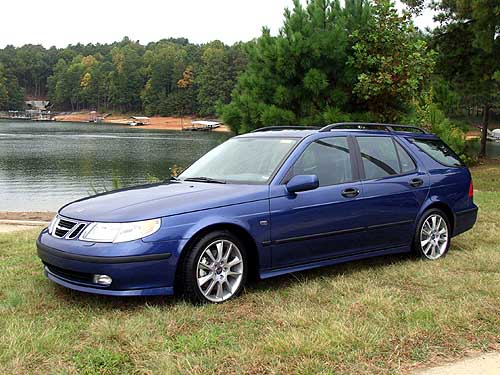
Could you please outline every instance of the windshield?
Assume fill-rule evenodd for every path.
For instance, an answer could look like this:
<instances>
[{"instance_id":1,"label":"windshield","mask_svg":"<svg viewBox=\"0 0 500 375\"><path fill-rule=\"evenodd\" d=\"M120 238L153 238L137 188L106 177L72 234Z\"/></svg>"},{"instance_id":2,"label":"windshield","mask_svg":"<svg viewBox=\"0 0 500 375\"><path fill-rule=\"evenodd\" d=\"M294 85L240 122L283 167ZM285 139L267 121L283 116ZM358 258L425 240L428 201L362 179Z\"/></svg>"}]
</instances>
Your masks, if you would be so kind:
<instances>
[{"instance_id":1,"label":"windshield","mask_svg":"<svg viewBox=\"0 0 500 375\"><path fill-rule=\"evenodd\" d=\"M256 184L263 184L267 183L284 158L297 142L297 139L289 138L240 137L231 139L207 153L178 177L182 180L191 179L208 182L214 181L247 183Z\"/></svg>"}]
</instances>

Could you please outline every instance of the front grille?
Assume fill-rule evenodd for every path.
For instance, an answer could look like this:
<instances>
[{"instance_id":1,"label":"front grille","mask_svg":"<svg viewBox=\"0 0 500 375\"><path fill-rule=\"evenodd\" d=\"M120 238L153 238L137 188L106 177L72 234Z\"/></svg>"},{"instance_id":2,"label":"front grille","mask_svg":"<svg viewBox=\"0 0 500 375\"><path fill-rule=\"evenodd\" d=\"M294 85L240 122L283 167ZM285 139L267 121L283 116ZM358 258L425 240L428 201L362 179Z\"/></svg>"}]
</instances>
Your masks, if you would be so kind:
<instances>
[{"instance_id":1,"label":"front grille","mask_svg":"<svg viewBox=\"0 0 500 375\"><path fill-rule=\"evenodd\" d=\"M88 273L79 272L60 268L44 262L45 266L47 267L49 271L55 275L68 280L73 281L92 284L93 279L93 275Z\"/></svg>"},{"instance_id":2,"label":"front grille","mask_svg":"<svg viewBox=\"0 0 500 375\"><path fill-rule=\"evenodd\" d=\"M72 233L68 235L68 239L73 239L77 237L81 232L86 225L86 224L81 223L71 232Z\"/></svg>"},{"instance_id":3,"label":"front grille","mask_svg":"<svg viewBox=\"0 0 500 375\"><path fill-rule=\"evenodd\" d=\"M54 232L54 233L56 237L60 237L60 238L65 236L66 235L68 231L60 229L61 228L56 228Z\"/></svg>"},{"instance_id":4,"label":"front grille","mask_svg":"<svg viewBox=\"0 0 500 375\"><path fill-rule=\"evenodd\" d=\"M76 223L68 220L62 219L60 219L58 223L58 227L59 226L62 228L70 230L74 227Z\"/></svg>"},{"instance_id":5,"label":"front grille","mask_svg":"<svg viewBox=\"0 0 500 375\"><path fill-rule=\"evenodd\" d=\"M87 223L60 217L58 217L55 222L52 231L52 235L58 238L73 239L77 238L78 236L83 230L86 227Z\"/></svg>"}]
</instances>

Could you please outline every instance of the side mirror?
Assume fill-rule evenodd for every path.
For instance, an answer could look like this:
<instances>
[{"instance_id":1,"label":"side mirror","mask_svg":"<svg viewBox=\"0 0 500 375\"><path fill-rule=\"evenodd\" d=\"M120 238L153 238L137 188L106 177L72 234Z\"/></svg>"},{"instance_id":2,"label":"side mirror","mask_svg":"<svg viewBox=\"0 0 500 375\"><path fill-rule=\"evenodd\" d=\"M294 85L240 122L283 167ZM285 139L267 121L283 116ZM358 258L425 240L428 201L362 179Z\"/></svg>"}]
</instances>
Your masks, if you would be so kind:
<instances>
[{"instance_id":1,"label":"side mirror","mask_svg":"<svg viewBox=\"0 0 500 375\"><path fill-rule=\"evenodd\" d=\"M301 192L306 191L313 190L319 187L319 181L317 175L298 175L291 178L286 185L288 192L293 193Z\"/></svg>"}]
</instances>

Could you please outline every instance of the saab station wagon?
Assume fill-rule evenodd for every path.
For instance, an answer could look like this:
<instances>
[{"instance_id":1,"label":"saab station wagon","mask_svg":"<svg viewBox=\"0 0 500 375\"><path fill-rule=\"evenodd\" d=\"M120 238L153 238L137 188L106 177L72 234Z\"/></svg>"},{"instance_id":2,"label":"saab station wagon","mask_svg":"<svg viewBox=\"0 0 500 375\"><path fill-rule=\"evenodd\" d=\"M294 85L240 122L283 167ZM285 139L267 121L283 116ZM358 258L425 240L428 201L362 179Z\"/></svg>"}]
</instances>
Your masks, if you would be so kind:
<instances>
[{"instance_id":1,"label":"saab station wagon","mask_svg":"<svg viewBox=\"0 0 500 375\"><path fill-rule=\"evenodd\" d=\"M75 201L62 207L48 227L41 232L37 242L38 254L43 262L46 276L55 283L79 291L116 296L133 296L183 294L195 302L222 302L239 295L250 276L266 278L347 261L399 253L412 252L425 259L436 260L447 254L451 238L474 227L478 209L474 203L471 174L454 152L436 136L416 127L385 124L348 123L329 125L320 129L304 127L268 127L234 137L207 153L177 177L164 182L119 190Z\"/></svg>"}]
</instances>

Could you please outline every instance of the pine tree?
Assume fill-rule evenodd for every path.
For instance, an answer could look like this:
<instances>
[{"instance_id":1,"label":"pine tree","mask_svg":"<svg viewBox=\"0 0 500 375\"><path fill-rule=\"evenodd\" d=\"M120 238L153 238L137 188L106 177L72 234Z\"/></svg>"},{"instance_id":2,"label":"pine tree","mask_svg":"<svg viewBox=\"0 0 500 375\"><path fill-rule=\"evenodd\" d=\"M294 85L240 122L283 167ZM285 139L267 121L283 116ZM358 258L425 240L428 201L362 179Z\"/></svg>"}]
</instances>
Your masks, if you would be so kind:
<instances>
[{"instance_id":1,"label":"pine tree","mask_svg":"<svg viewBox=\"0 0 500 375\"><path fill-rule=\"evenodd\" d=\"M368 2L361 0L347 0L343 8L338 1L320 0L312 0L304 7L299 1L295 0L293 9L285 11L285 20L278 36L271 36L270 31L264 27L261 37L248 45L248 65L245 72L240 76L230 104L221 108L221 113L226 123L230 124L236 132L244 132L263 125L285 125L297 123L311 125L324 124L333 112L352 111L356 108L351 91L356 78L355 69L347 64L352 46L350 36L353 31L364 28L370 15L370 8Z\"/></svg>"}]
</instances>

